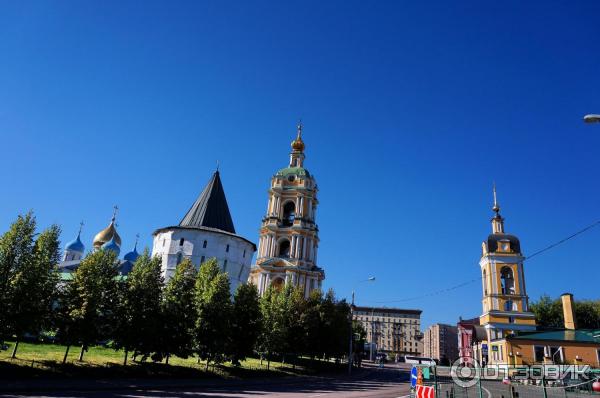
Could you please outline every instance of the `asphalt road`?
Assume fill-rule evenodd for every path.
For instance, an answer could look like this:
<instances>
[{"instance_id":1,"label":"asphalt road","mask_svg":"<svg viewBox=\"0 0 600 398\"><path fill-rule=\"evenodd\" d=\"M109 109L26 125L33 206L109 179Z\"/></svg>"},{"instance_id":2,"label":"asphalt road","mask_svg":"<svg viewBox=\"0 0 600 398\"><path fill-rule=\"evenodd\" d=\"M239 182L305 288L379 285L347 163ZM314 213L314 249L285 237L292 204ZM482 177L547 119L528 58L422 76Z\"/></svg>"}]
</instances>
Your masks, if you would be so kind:
<instances>
[{"instance_id":1,"label":"asphalt road","mask_svg":"<svg viewBox=\"0 0 600 398\"><path fill-rule=\"evenodd\" d=\"M335 379L315 379L292 382L275 380L271 383L265 383L258 385L240 385L213 387L199 387L175 389L171 388L154 388L92 391L61 391L46 393L21 393L9 395L2 395L2 397L35 397L39 398L46 397L77 398L81 397L132 398L144 397L163 398L225 397L248 398L256 398L264 396L276 398L295 398L299 397L312 398L321 397L325 398L342 397L354 398L359 397L396 398L408 395L409 391L409 376L405 369L388 366L383 369L369 369L352 378L342 377Z\"/></svg>"}]
</instances>

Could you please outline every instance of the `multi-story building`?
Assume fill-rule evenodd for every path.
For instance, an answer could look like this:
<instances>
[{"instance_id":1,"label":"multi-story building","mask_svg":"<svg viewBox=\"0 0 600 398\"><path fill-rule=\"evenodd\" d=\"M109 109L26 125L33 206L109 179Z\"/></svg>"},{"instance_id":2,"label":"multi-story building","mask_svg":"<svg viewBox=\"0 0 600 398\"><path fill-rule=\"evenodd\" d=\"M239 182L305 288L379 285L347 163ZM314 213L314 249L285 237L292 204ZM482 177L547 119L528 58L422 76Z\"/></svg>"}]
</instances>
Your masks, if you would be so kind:
<instances>
[{"instance_id":1,"label":"multi-story building","mask_svg":"<svg viewBox=\"0 0 600 398\"><path fill-rule=\"evenodd\" d=\"M422 355L422 334L420 330L420 318L421 310L413 309L406 309L379 307L370 307L354 306L352 314L355 321L361 322L367 334L366 341L378 351L386 353L404 355Z\"/></svg>"},{"instance_id":2,"label":"multi-story building","mask_svg":"<svg viewBox=\"0 0 600 398\"><path fill-rule=\"evenodd\" d=\"M449 364L458 358L458 346L457 327L445 324L435 324L428 327L424 334L423 345L425 357L436 359L441 364Z\"/></svg>"}]
</instances>

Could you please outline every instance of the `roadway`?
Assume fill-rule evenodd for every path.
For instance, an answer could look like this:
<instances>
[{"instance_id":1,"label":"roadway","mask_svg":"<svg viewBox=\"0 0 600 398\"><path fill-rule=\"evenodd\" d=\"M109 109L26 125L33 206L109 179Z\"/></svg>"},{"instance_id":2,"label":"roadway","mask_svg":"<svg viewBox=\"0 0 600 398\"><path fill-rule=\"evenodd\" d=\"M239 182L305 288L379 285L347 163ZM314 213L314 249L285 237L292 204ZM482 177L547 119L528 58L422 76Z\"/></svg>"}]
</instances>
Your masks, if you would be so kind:
<instances>
[{"instance_id":1,"label":"roadway","mask_svg":"<svg viewBox=\"0 0 600 398\"><path fill-rule=\"evenodd\" d=\"M23 392L0 396L14 398L21 397L50 398L78 398L83 397L100 398L140 398L144 397L159 398L194 398L198 397L257 398L264 396L276 398L333 398L337 397L352 398L362 397L377 398L394 398L403 397L409 394L409 376L407 370L388 363L384 369L372 368L364 369L355 373L352 378L345 376L321 378L299 378L295 381L274 379L270 381L224 384L219 386L163 387L150 386L141 388L103 389L83 389L70 391L66 389L53 392Z\"/></svg>"}]
</instances>

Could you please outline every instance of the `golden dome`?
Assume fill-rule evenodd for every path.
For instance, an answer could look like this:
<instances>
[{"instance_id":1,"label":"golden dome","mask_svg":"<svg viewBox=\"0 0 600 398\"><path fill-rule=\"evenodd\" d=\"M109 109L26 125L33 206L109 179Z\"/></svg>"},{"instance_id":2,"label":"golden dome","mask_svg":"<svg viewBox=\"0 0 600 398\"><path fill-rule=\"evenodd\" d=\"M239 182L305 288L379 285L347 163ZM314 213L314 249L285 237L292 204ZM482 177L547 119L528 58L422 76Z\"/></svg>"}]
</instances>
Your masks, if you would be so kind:
<instances>
[{"instance_id":1,"label":"golden dome","mask_svg":"<svg viewBox=\"0 0 600 398\"><path fill-rule=\"evenodd\" d=\"M97 234L94 238L93 243L94 248L98 249L105 243L109 241L114 238L115 241L120 247L121 243L121 239L116 230L114 223L114 217L109 225L109 226L104 229Z\"/></svg>"},{"instance_id":2,"label":"golden dome","mask_svg":"<svg viewBox=\"0 0 600 398\"><path fill-rule=\"evenodd\" d=\"M301 122L300 122L297 127L297 135L296 139L292 141L291 146L293 150L299 152L303 152L305 148L304 142L303 142L301 137L302 131L303 126L302 126Z\"/></svg>"}]
</instances>

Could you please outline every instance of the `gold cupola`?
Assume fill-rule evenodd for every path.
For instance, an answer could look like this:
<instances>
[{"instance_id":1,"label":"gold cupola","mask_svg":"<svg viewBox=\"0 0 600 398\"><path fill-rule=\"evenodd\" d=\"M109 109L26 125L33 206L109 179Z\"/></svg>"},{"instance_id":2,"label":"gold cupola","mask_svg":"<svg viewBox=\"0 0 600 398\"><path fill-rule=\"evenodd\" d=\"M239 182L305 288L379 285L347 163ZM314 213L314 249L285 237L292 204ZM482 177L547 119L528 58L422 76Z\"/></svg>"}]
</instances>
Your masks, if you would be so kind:
<instances>
[{"instance_id":1,"label":"gold cupola","mask_svg":"<svg viewBox=\"0 0 600 398\"><path fill-rule=\"evenodd\" d=\"M100 249L104 244L112 239L120 246L121 244L121 239L117 232L115 224L116 215L118 208L116 205L114 208L113 216L109 225L103 230L96 234L93 241L93 245L95 249Z\"/></svg>"},{"instance_id":2,"label":"gold cupola","mask_svg":"<svg viewBox=\"0 0 600 398\"><path fill-rule=\"evenodd\" d=\"M292 141L291 146L294 152L303 152L305 148L305 146L301 136L302 134L302 129L303 127L301 122L299 122L297 126L297 135L296 139Z\"/></svg>"}]
</instances>

